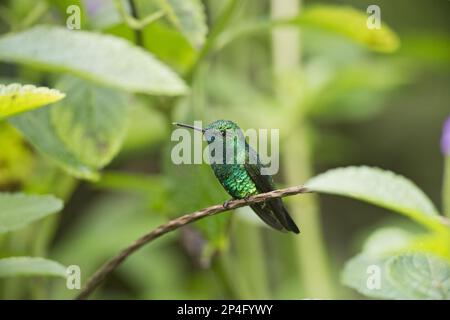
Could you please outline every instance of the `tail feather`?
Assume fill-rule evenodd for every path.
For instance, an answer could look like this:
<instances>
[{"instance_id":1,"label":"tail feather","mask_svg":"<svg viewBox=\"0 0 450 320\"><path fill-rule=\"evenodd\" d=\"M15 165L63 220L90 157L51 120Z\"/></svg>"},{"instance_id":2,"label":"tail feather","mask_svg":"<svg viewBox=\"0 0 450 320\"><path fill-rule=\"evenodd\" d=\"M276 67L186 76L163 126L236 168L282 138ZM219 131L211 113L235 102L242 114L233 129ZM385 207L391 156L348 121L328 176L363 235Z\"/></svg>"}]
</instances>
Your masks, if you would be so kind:
<instances>
[{"instance_id":1,"label":"tail feather","mask_svg":"<svg viewBox=\"0 0 450 320\"><path fill-rule=\"evenodd\" d=\"M301 232L293 220L290 216L280 199L275 199L277 200L273 200L261 203L257 203L250 205L254 212L268 225L278 230L283 231L289 231L293 232L297 234Z\"/></svg>"},{"instance_id":2,"label":"tail feather","mask_svg":"<svg viewBox=\"0 0 450 320\"><path fill-rule=\"evenodd\" d=\"M280 223L273 215L268 209L263 207L263 204L259 203L257 203L250 205L250 206L257 215L268 225L279 231L283 231L284 227Z\"/></svg>"},{"instance_id":3,"label":"tail feather","mask_svg":"<svg viewBox=\"0 0 450 320\"><path fill-rule=\"evenodd\" d=\"M301 232L289 214L284 205L281 199L276 199L268 201L271 208L278 220L283 226L286 230L291 231L297 234Z\"/></svg>"}]
</instances>

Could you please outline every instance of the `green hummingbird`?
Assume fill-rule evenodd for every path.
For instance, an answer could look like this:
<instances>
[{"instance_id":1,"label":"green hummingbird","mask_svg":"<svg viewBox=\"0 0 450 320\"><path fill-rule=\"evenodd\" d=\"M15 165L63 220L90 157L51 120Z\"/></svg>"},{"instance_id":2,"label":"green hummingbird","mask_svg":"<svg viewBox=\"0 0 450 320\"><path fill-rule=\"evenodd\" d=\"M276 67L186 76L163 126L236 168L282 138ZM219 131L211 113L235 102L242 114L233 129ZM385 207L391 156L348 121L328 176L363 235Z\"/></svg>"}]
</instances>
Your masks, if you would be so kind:
<instances>
[{"instance_id":1,"label":"green hummingbird","mask_svg":"<svg viewBox=\"0 0 450 320\"><path fill-rule=\"evenodd\" d=\"M265 167L261 162L258 154L247 142L244 137L241 128L235 123L229 120L218 120L208 125L205 129L181 123L174 123L175 125L192 129L202 132L208 144L211 166L218 180L230 196L234 199L245 199L256 194L268 192L276 189L271 175L261 175L261 169ZM299 234L299 229L289 214L280 197L262 202L249 205L257 215L267 224L275 229L282 231L289 231ZM215 154L218 150L217 146L222 146L222 154ZM226 201L223 207L227 206L228 201ZM217 147L211 150L213 146Z\"/></svg>"}]
</instances>

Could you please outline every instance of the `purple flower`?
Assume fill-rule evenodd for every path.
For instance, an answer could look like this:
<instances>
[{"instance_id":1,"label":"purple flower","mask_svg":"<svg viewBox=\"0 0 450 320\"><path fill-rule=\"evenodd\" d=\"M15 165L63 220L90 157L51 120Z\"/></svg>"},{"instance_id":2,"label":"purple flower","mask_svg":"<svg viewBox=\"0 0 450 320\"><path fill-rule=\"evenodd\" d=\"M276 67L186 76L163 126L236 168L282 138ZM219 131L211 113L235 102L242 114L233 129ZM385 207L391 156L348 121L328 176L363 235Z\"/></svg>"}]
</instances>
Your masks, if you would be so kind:
<instances>
[{"instance_id":1,"label":"purple flower","mask_svg":"<svg viewBox=\"0 0 450 320\"><path fill-rule=\"evenodd\" d=\"M445 155L450 156L450 116L446 121L443 128L443 132L441 140L441 145L442 153Z\"/></svg>"}]
</instances>

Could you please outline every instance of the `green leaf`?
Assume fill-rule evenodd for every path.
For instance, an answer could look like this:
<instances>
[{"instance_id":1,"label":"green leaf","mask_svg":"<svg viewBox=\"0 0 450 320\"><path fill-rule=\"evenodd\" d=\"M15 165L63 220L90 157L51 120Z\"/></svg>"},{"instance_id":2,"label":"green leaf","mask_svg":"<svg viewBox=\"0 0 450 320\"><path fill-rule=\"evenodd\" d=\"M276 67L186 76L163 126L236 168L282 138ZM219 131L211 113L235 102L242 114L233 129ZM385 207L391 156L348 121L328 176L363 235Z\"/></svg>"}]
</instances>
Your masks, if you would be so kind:
<instances>
[{"instance_id":1,"label":"green leaf","mask_svg":"<svg viewBox=\"0 0 450 320\"><path fill-rule=\"evenodd\" d=\"M440 299L445 300L450 298L450 266L446 261L432 255L423 253L410 253L387 257L374 256L363 253L350 260L346 265L342 274L342 280L344 284L355 289L365 295L378 298L399 299ZM374 270L379 270L380 279L379 286L375 287L370 285L370 278L375 275Z\"/></svg>"},{"instance_id":2,"label":"green leaf","mask_svg":"<svg viewBox=\"0 0 450 320\"><path fill-rule=\"evenodd\" d=\"M349 167L330 170L311 179L304 185L314 192L340 195L349 197L368 202L403 214L425 225L432 227L439 225L438 220L438 213L434 206L427 196L413 183L409 180L392 172L376 168L363 166L359 167Z\"/></svg>"},{"instance_id":3,"label":"green leaf","mask_svg":"<svg viewBox=\"0 0 450 320\"><path fill-rule=\"evenodd\" d=\"M8 117L19 113L38 108L57 101L63 99L65 95L57 90L44 87L36 87L32 85L11 84L7 85L0 85L0 119Z\"/></svg>"},{"instance_id":4,"label":"green leaf","mask_svg":"<svg viewBox=\"0 0 450 320\"><path fill-rule=\"evenodd\" d=\"M219 37L215 46L216 51L221 49L236 39L251 35L268 31L275 27L288 25L292 26L307 27L314 29L326 31L343 36L372 50L385 53L390 53L396 51L400 45L400 41L398 37L385 23L381 22L381 29L370 29L366 26L369 15L361 11L348 6L324 5L314 5L306 7L297 17L290 19L272 20L267 17L260 19L240 22L224 31Z\"/></svg>"},{"instance_id":5,"label":"green leaf","mask_svg":"<svg viewBox=\"0 0 450 320\"><path fill-rule=\"evenodd\" d=\"M4 277L25 276L47 276L66 277L66 267L57 262L50 260L38 257L10 257L8 258L0 259L0 278Z\"/></svg>"},{"instance_id":6,"label":"green leaf","mask_svg":"<svg viewBox=\"0 0 450 320\"><path fill-rule=\"evenodd\" d=\"M0 233L16 230L32 222L59 211L63 208L63 202L51 195L27 195L19 193L0 193Z\"/></svg>"},{"instance_id":7,"label":"green leaf","mask_svg":"<svg viewBox=\"0 0 450 320\"><path fill-rule=\"evenodd\" d=\"M19 63L59 72L68 72L104 84L130 91L152 94L175 95L186 93L187 88L183 81L171 70L156 59L149 53L125 40L112 36L83 31L71 31L63 27L47 26L38 26L23 32L8 34L0 38L0 60Z\"/></svg>"},{"instance_id":8,"label":"green leaf","mask_svg":"<svg viewBox=\"0 0 450 320\"><path fill-rule=\"evenodd\" d=\"M67 148L79 161L94 169L99 169L107 165L118 152L123 141L128 123L128 109L126 97L121 93L109 88L95 86L75 78L64 78L58 86L70 94L65 100L51 108L51 121L56 133Z\"/></svg>"},{"instance_id":9,"label":"green leaf","mask_svg":"<svg viewBox=\"0 0 450 320\"><path fill-rule=\"evenodd\" d=\"M394 287L401 292L406 297L413 299L425 299L446 300L450 299L450 265L445 261L439 258L429 254L417 253L412 254L401 255L391 258L387 263L388 276Z\"/></svg>"},{"instance_id":10,"label":"green leaf","mask_svg":"<svg viewBox=\"0 0 450 320\"><path fill-rule=\"evenodd\" d=\"M96 86L75 78L64 78L58 86L65 89L69 97L62 102L48 108L27 113L11 119L14 126L19 129L29 142L41 152L52 158L67 171L77 177L91 180L95 180L99 177L97 171L109 163L119 150L125 135L128 122L128 109L126 97L121 93L109 88Z\"/></svg>"},{"instance_id":11,"label":"green leaf","mask_svg":"<svg viewBox=\"0 0 450 320\"><path fill-rule=\"evenodd\" d=\"M0 122L0 161L1 165L0 174L0 190L3 186L16 185L28 179L35 169L34 162L34 155L32 151L24 142L22 137L18 131L6 122Z\"/></svg>"},{"instance_id":12,"label":"green leaf","mask_svg":"<svg viewBox=\"0 0 450 320\"><path fill-rule=\"evenodd\" d=\"M192 44L194 47L199 48L204 44L207 32L206 18L203 5L200 0L158 0L162 8L167 14L169 19L185 36Z\"/></svg>"},{"instance_id":13,"label":"green leaf","mask_svg":"<svg viewBox=\"0 0 450 320\"><path fill-rule=\"evenodd\" d=\"M50 111L49 108L35 110L15 117L9 120L35 148L40 152L51 158L59 165L69 173L77 177L87 179L94 180L98 179L98 174L95 169L88 166L75 157L67 148L58 136L52 124Z\"/></svg>"},{"instance_id":14,"label":"green leaf","mask_svg":"<svg viewBox=\"0 0 450 320\"><path fill-rule=\"evenodd\" d=\"M397 35L382 21L380 29L370 29L366 26L369 15L365 13L348 6L320 5L315 5L304 9L298 17L292 20L288 21L288 23L298 24L302 26L314 27L336 33L346 37L371 49L376 51L388 53L393 52L398 49L400 43Z\"/></svg>"}]
</instances>

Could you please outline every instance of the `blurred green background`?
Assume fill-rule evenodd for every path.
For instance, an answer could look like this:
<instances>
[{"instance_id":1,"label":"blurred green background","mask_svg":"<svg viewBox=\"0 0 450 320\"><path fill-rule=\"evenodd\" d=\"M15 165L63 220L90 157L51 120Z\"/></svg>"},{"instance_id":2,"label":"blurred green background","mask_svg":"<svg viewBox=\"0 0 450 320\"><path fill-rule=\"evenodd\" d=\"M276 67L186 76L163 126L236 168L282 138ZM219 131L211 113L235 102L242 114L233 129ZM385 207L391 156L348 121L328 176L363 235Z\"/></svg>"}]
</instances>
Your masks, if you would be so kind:
<instances>
[{"instance_id":1,"label":"blurred green background","mask_svg":"<svg viewBox=\"0 0 450 320\"><path fill-rule=\"evenodd\" d=\"M312 27L289 27L292 33L284 38L271 27L233 37L247 22L262 21L275 13L275 1L259 0L233 1L202 0L208 32L206 43L217 33L209 53L195 47L197 39L185 38L166 15L137 32L123 22L113 1L35 1L22 0L0 2L0 33L25 30L39 24L65 25L67 5L77 2L82 9L81 29L125 38L140 45L178 73L190 88L189 94L181 97L139 94L127 95L129 125L118 155L101 171L101 178L95 182L76 179L35 149L7 122L0 122L0 190L56 194L66 202L60 215L48 217L16 232L0 235L0 256L22 255L45 256L67 265L77 264L82 268L82 283L109 257L139 236L171 218L225 201L228 197L206 165L175 166L170 160L172 121L190 123L200 119L206 124L220 118L233 120L244 128L279 128L281 136L281 171L275 179L280 187L301 184L316 174L337 166L366 165L384 168L410 178L440 207L444 163L439 144L443 122L450 113L450 28L448 16L450 2L443 0L421 1L320 1L324 4L351 6L364 14L369 5L375 4L381 7L381 18L398 36L401 46L392 53L377 52L332 32ZM247 207L206 219L159 239L130 257L94 294L94 298L155 299L271 298L278 299L327 298L366 298L341 284L340 275L346 261L358 253L365 238L378 227L388 225L409 226L408 222L383 209L348 199L329 196L302 195L285 200L302 230L300 235L283 234L267 229ZM71 298L76 293L66 288L62 280L36 278L0 279L2 298ZM27 64L0 62L0 83L20 82L55 87L67 93L67 98L58 103L62 107L72 93L61 84L65 71L48 72ZM281 0L277 5L289 13L301 12L318 1ZM158 1L134 1L140 18L158 10Z\"/></svg>"}]
</instances>

